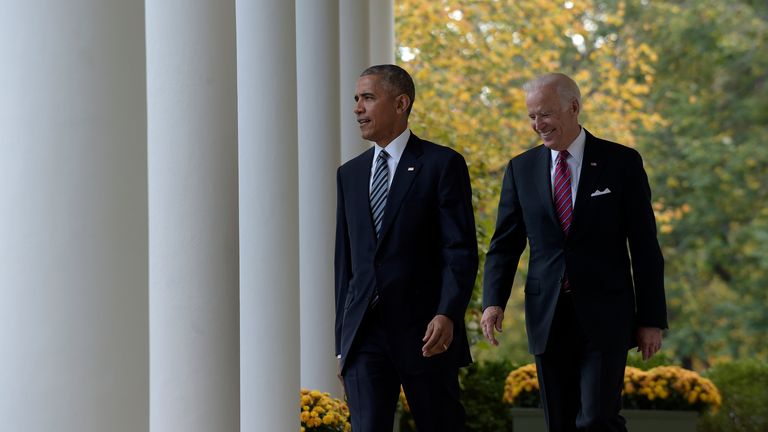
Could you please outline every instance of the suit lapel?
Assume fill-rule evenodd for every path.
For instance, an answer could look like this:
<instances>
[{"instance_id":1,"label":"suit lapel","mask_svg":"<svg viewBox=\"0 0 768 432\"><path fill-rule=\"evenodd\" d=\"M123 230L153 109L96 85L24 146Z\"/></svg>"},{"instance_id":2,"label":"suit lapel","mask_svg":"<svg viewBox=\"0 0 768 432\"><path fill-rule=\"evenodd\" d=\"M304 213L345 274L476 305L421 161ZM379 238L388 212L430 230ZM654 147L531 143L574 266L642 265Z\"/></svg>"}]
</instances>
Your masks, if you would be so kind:
<instances>
[{"instance_id":1,"label":"suit lapel","mask_svg":"<svg viewBox=\"0 0 768 432\"><path fill-rule=\"evenodd\" d=\"M368 223L371 239L375 244L376 240L375 231L371 214L370 205L370 179L374 152L374 148L372 147L364 153L364 157L360 158L360 162L354 167L352 175L354 179L361 179L352 182L354 189L352 196L356 198L353 205L355 206L354 212L361 215L366 215L365 219Z\"/></svg>"},{"instance_id":2,"label":"suit lapel","mask_svg":"<svg viewBox=\"0 0 768 432\"><path fill-rule=\"evenodd\" d=\"M422 155L423 151L421 144L421 140L412 133L410 138L402 154L397 166L391 187L388 194L386 205L382 221L382 225L379 242L386 236L395 219L402 202L419 172L422 164L418 159Z\"/></svg>"},{"instance_id":3,"label":"suit lapel","mask_svg":"<svg viewBox=\"0 0 768 432\"><path fill-rule=\"evenodd\" d=\"M536 187L541 198L541 202L545 204L546 212L554 225L559 227L559 221L555 212L554 203L552 195L551 164L551 151L546 147L542 145L534 168L535 176L535 181Z\"/></svg>"},{"instance_id":4,"label":"suit lapel","mask_svg":"<svg viewBox=\"0 0 768 432\"><path fill-rule=\"evenodd\" d=\"M595 137L585 130L586 136L584 154L582 159L581 172L579 182L577 195L574 208L572 230L578 229L581 220L585 217L591 192L595 190L595 185L601 171L602 171L604 163L598 144Z\"/></svg>"}]
</instances>

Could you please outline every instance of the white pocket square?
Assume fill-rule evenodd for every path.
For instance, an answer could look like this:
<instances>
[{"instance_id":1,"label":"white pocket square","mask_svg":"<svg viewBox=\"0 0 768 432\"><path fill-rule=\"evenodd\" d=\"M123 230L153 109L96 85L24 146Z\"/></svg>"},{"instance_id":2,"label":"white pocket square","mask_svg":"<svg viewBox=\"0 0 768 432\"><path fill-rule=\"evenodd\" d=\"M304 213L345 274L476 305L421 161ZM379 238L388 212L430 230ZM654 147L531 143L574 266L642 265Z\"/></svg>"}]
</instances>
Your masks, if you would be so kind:
<instances>
[{"instance_id":1,"label":"white pocket square","mask_svg":"<svg viewBox=\"0 0 768 432\"><path fill-rule=\"evenodd\" d=\"M590 195L592 197L594 197L611 193L610 189L608 188L603 189L605 190L597 190Z\"/></svg>"}]
</instances>

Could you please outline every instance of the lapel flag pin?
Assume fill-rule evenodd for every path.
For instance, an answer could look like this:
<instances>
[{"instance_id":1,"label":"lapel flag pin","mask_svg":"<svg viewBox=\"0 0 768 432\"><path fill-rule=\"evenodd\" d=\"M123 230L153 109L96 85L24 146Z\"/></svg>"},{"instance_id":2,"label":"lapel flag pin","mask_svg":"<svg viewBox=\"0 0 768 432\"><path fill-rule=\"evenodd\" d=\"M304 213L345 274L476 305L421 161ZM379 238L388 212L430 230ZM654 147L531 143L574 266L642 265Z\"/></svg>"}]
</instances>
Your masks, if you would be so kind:
<instances>
[{"instance_id":1,"label":"lapel flag pin","mask_svg":"<svg viewBox=\"0 0 768 432\"><path fill-rule=\"evenodd\" d=\"M413 167L408 167L408 169L406 170L410 171L414 171L415 168Z\"/></svg>"}]
</instances>

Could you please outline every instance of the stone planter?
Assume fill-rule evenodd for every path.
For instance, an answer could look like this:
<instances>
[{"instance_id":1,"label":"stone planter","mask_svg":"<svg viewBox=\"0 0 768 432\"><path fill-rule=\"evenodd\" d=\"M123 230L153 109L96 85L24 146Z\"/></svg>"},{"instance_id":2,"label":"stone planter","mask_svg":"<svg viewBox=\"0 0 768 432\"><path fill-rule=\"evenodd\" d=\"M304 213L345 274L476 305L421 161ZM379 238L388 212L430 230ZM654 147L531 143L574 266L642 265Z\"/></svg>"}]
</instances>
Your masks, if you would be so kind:
<instances>
[{"instance_id":1,"label":"stone planter","mask_svg":"<svg viewBox=\"0 0 768 432\"><path fill-rule=\"evenodd\" d=\"M632 432L696 432L698 413L694 411L672 411L650 410L622 410L621 414L627 419L627 429ZM543 410L535 408L511 408L513 423L513 432L546 432L546 424L544 419Z\"/></svg>"},{"instance_id":2,"label":"stone planter","mask_svg":"<svg viewBox=\"0 0 768 432\"><path fill-rule=\"evenodd\" d=\"M546 423L544 417L543 409L533 408L511 408L512 422L512 432L547 432Z\"/></svg>"}]
</instances>

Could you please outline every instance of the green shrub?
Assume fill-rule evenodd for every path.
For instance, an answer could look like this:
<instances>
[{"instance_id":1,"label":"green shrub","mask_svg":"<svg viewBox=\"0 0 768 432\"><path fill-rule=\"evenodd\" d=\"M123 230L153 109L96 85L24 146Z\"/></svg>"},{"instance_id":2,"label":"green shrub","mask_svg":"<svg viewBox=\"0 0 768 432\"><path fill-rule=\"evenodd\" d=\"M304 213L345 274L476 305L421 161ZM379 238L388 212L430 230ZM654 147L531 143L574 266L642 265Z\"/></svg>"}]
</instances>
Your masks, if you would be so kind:
<instances>
[{"instance_id":1,"label":"green shrub","mask_svg":"<svg viewBox=\"0 0 768 432\"><path fill-rule=\"evenodd\" d=\"M504 391L505 380L510 371L516 368L508 361L490 361L473 364L463 371L461 379L463 390L462 399L467 415L467 432L511 432L511 420L509 407L504 404L502 398Z\"/></svg>"},{"instance_id":2,"label":"green shrub","mask_svg":"<svg viewBox=\"0 0 768 432\"><path fill-rule=\"evenodd\" d=\"M641 370L646 371L654 368L660 366L674 365L678 364L664 352L659 352L647 360L642 360L642 355L634 350L632 350L628 353L627 362L627 366L635 367Z\"/></svg>"},{"instance_id":3,"label":"green shrub","mask_svg":"<svg viewBox=\"0 0 768 432\"><path fill-rule=\"evenodd\" d=\"M516 367L510 362L505 360L495 361L477 362L460 371L460 384L462 388L462 400L466 413L466 432L511 432L511 419L508 406L503 403L502 399L506 376ZM401 392L401 399L399 407L400 419L399 418L400 432L415 432L415 426Z\"/></svg>"},{"instance_id":4,"label":"green shrub","mask_svg":"<svg viewBox=\"0 0 768 432\"><path fill-rule=\"evenodd\" d=\"M718 412L701 416L698 425L698 432L763 432L768 431L768 364L751 361L736 361L715 366L705 374L711 379L720 390L722 397L722 405Z\"/></svg>"}]
</instances>

